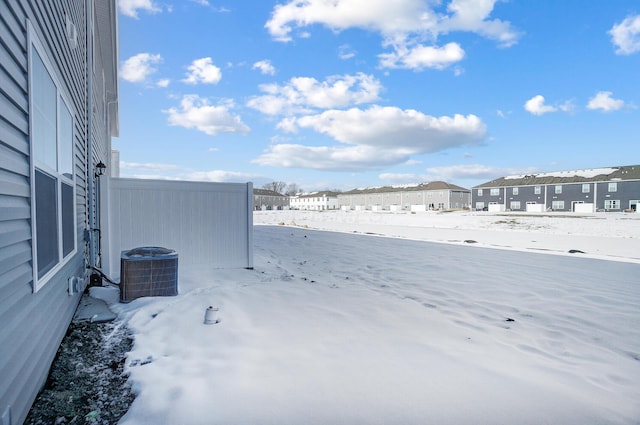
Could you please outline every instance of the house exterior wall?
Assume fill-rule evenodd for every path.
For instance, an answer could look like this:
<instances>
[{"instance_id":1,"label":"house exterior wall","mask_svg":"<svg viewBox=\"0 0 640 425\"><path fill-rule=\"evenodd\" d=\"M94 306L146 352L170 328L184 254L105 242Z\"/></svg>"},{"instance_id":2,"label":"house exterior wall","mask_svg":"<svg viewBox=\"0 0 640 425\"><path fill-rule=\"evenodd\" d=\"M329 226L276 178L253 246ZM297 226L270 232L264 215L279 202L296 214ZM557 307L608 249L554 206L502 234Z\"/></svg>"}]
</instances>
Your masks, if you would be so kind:
<instances>
[{"instance_id":1,"label":"house exterior wall","mask_svg":"<svg viewBox=\"0 0 640 425\"><path fill-rule=\"evenodd\" d=\"M472 197L472 209L481 210L484 208L488 208L488 206L492 204L505 205L505 194L506 188L485 188L479 189L473 189L471 197Z\"/></svg>"},{"instance_id":2,"label":"house exterior wall","mask_svg":"<svg viewBox=\"0 0 640 425\"><path fill-rule=\"evenodd\" d=\"M316 194L306 195L295 196L290 198L290 204L291 208L301 210L313 210L317 211L330 210L334 210L339 208L338 198L335 196L331 196Z\"/></svg>"},{"instance_id":3,"label":"house exterior wall","mask_svg":"<svg viewBox=\"0 0 640 425\"><path fill-rule=\"evenodd\" d=\"M23 423L34 400L45 381L51 364L74 313L86 280L84 231L87 227L87 202L89 195L89 138L87 112L88 105L88 54L93 46L87 45L88 11L86 0L39 1L35 0L12 0L0 2L0 129L0 324L0 424L11 425ZM37 232L32 207L37 211L33 195L35 190L32 148L33 90L32 78L33 68L31 58L34 51L40 56L55 85L58 98L62 98L70 114L71 148L73 159L69 176L73 190L72 229L74 249L42 279L34 269ZM100 143L108 143L109 134L101 134ZM115 5L115 1L105 0L105 4ZM103 115L99 120L108 121Z\"/></svg>"},{"instance_id":4,"label":"house exterior wall","mask_svg":"<svg viewBox=\"0 0 640 425\"><path fill-rule=\"evenodd\" d=\"M363 193L342 193L338 194L338 204L340 208L355 209L356 207L369 210L375 206L384 210L390 210L391 206L400 206L401 209L409 210L412 205L421 205L425 206L427 210L435 210L465 208L469 206L470 195L468 191L461 191L446 189L440 190L425 190L387 191Z\"/></svg>"},{"instance_id":5,"label":"house exterior wall","mask_svg":"<svg viewBox=\"0 0 640 425\"><path fill-rule=\"evenodd\" d=\"M265 209L272 210L281 210L285 208L289 207L289 197L284 195L280 196L259 194L254 193L254 209L257 210Z\"/></svg>"},{"instance_id":6,"label":"house exterior wall","mask_svg":"<svg viewBox=\"0 0 640 425\"><path fill-rule=\"evenodd\" d=\"M452 190L449 191L448 204L447 209L458 209L469 208L470 204L470 191L458 191Z\"/></svg>"},{"instance_id":7,"label":"house exterior wall","mask_svg":"<svg viewBox=\"0 0 640 425\"><path fill-rule=\"evenodd\" d=\"M632 180L630 181L613 181L597 183L597 191L598 195L596 205L596 210L609 211L622 211L632 209L637 212L640 211L639 203L640 205L640 180ZM607 201L619 201L619 208L611 208L607 203ZM609 183L615 183L617 187L615 192L609 192Z\"/></svg>"},{"instance_id":8,"label":"house exterior wall","mask_svg":"<svg viewBox=\"0 0 640 425\"><path fill-rule=\"evenodd\" d=\"M582 193L582 183L571 183L569 184L547 185L547 202L546 204L547 210L560 211L573 211L573 204L578 202L585 203L593 203L593 193ZM556 193L556 188L561 187L561 193ZM557 201L561 201L563 206L558 206Z\"/></svg>"},{"instance_id":9,"label":"house exterior wall","mask_svg":"<svg viewBox=\"0 0 640 425\"><path fill-rule=\"evenodd\" d=\"M640 180L605 180L603 181L593 181L532 185L518 185L510 186L473 188L472 193L472 204L474 209L483 209L478 205L486 207L492 203L501 204L506 211L527 211L527 204L532 203L544 206L543 210L573 212L578 204L585 204L578 210L609 211L637 210L640 203ZM491 195L491 189L498 191L499 195ZM611 184L615 184L615 191L609 191ZM556 187L560 188L560 193L556 192ZM539 188L539 193L535 193L536 188ZM593 208L586 206L593 204ZM514 189L518 191L514 195ZM481 189L482 195L478 194Z\"/></svg>"},{"instance_id":10,"label":"house exterior wall","mask_svg":"<svg viewBox=\"0 0 640 425\"><path fill-rule=\"evenodd\" d=\"M195 182L113 178L111 182L110 221L110 246L107 269L112 277L120 276L120 259L122 251L144 246L160 246L175 250L178 254L179 268L204 264L220 268L253 268L253 197L252 184Z\"/></svg>"}]
</instances>

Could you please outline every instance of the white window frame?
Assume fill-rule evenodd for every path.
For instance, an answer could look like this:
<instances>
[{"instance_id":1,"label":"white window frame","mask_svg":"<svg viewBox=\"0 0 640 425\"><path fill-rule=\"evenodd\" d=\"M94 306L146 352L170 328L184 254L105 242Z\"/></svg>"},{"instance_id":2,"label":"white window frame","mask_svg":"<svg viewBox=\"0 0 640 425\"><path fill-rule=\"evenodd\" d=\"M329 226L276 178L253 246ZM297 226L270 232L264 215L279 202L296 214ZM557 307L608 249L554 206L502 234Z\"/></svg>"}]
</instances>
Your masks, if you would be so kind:
<instances>
[{"instance_id":1,"label":"white window frame","mask_svg":"<svg viewBox=\"0 0 640 425\"><path fill-rule=\"evenodd\" d=\"M555 185L554 192L556 194L562 194L562 189L563 189L562 185Z\"/></svg>"},{"instance_id":2,"label":"white window frame","mask_svg":"<svg viewBox=\"0 0 640 425\"><path fill-rule=\"evenodd\" d=\"M46 50L29 21L27 21L29 103L30 135L30 156L31 196L33 279L33 293L37 292L49 282L74 256L78 252L77 230L78 224L76 198L76 194L74 122L75 116L71 107L71 103L62 89ZM35 85L33 81L34 73L33 57L34 53L38 55L55 88L56 104L56 115L55 119L56 133L56 153L57 159L54 167L38 160L34 151L34 143L38 143L34 138L34 121L35 117L33 100ZM36 182L36 171L55 180L56 191L55 198L57 215L55 219L57 227L56 231L58 258L54 265L41 276L39 276L38 257L38 240ZM72 248L65 256L64 251L64 243L65 237L63 223L63 186L71 187L71 211L66 214L72 214ZM61 115L62 107L66 108L70 115L71 120L70 147L71 163L68 163L69 158L63 162L60 154L63 149L61 137L62 128ZM71 176L63 175L62 165L70 166Z\"/></svg>"},{"instance_id":3,"label":"white window frame","mask_svg":"<svg viewBox=\"0 0 640 425\"><path fill-rule=\"evenodd\" d=\"M608 192L617 192L617 182L609 182L608 185Z\"/></svg>"},{"instance_id":4,"label":"white window frame","mask_svg":"<svg viewBox=\"0 0 640 425\"><path fill-rule=\"evenodd\" d=\"M493 196L499 196L500 194L500 189L498 188L491 188L490 191L490 195Z\"/></svg>"},{"instance_id":5,"label":"white window frame","mask_svg":"<svg viewBox=\"0 0 640 425\"><path fill-rule=\"evenodd\" d=\"M538 195L541 194L542 190L541 186L534 186L534 194Z\"/></svg>"},{"instance_id":6,"label":"white window frame","mask_svg":"<svg viewBox=\"0 0 640 425\"><path fill-rule=\"evenodd\" d=\"M519 201L510 201L510 208L512 211L515 210L520 210L521 208L521 202Z\"/></svg>"},{"instance_id":7,"label":"white window frame","mask_svg":"<svg viewBox=\"0 0 640 425\"><path fill-rule=\"evenodd\" d=\"M483 196L483 189L477 189L477 196Z\"/></svg>"},{"instance_id":8,"label":"white window frame","mask_svg":"<svg viewBox=\"0 0 640 425\"><path fill-rule=\"evenodd\" d=\"M513 187L512 190L512 194L514 195L518 195L519 193L519 188L517 187Z\"/></svg>"},{"instance_id":9,"label":"white window frame","mask_svg":"<svg viewBox=\"0 0 640 425\"><path fill-rule=\"evenodd\" d=\"M552 210L564 210L565 208L565 201L563 200L555 200L553 201L552 202Z\"/></svg>"},{"instance_id":10,"label":"white window frame","mask_svg":"<svg viewBox=\"0 0 640 425\"><path fill-rule=\"evenodd\" d=\"M607 210L619 210L620 208L620 200L610 200L608 199L604 201L604 209Z\"/></svg>"},{"instance_id":11,"label":"white window frame","mask_svg":"<svg viewBox=\"0 0 640 425\"><path fill-rule=\"evenodd\" d=\"M485 207L485 203L483 202L476 202L475 208L477 209L475 210L481 210Z\"/></svg>"},{"instance_id":12,"label":"white window frame","mask_svg":"<svg viewBox=\"0 0 640 425\"><path fill-rule=\"evenodd\" d=\"M582 184L582 193L590 193L590 184L586 183L588 184Z\"/></svg>"}]
</instances>

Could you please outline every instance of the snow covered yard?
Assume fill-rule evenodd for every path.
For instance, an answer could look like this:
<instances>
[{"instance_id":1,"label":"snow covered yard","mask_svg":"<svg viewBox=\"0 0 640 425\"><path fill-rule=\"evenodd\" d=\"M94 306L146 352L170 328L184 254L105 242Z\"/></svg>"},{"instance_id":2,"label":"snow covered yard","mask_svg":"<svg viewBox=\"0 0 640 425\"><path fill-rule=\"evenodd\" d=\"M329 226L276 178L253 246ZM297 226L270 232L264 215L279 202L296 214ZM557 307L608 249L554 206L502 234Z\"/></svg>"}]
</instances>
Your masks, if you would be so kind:
<instances>
[{"instance_id":1,"label":"snow covered yard","mask_svg":"<svg viewBox=\"0 0 640 425\"><path fill-rule=\"evenodd\" d=\"M255 233L255 270L180 269L179 297L147 298L112 306L135 334L135 345L126 362L137 397L121 424L442 424L639 423L640 413L640 220L634 215L615 215L580 218L441 214L391 214L307 213L293 211L256 213ZM205 309L211 305L219 307L219 324L203 325ZM567 254L567 245L586 253Z\"/></svg>"}]
</instances>

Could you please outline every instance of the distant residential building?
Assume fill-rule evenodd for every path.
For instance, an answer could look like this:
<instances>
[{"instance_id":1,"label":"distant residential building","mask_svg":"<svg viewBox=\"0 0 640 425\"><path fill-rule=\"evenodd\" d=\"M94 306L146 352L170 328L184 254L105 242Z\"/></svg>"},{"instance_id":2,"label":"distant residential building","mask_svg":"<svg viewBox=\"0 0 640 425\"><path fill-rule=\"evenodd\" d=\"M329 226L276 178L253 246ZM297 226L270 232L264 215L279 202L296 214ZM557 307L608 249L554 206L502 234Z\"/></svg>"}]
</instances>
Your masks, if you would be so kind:
<instances>
[{"instance_id":1,"label":"distant residential building","mask_svg":"<svg viewBox=\"0 0 640 425\"><path fill-rule=\"evenodd\" d=\"M253 189L254 205L254 210L278 210L287 209L289 206L289 197L272 190L260 189Z\"/></svg>"},{"instance_id":2,"label":"distant residential building","mask_svg":"<svg viewBox=\"0 0 640 425\"><path fill-rule=\"evenodd\" d=\"M507 176L476 186L472 189L472 206L477 210L527 211L531 212L552 211L592 212L599 211L637 211L640 203L640 165L632 165L590 169Z\"/></svg>"},{"instance_id":3,"label":"distant residential building","mask_svg":"<svg viewBox=\"0 0 640 425\"><path fill-rule=\"evenodd\" d=\"M292 209L305 210L316 210L320 211L325 210L334 210L339 208L338 201L338 194L330 191L324 191L322 192L316 192L293 196L290 199L290 206Z\"/></svg>"},{"instance_id":4,"label":"distant residential building","mask_svg":"<svg viewBox=\"0 0 640 425\"><path fill-rule=\"evenodd\" d=\"M470 204L470 190L442 181L435 181L411 186L388 186L371 188L357 189L338 194L338 200L341 207L347 209L378 210L409 210L416 207L423 210L443 210L468 208Z\"/></svg>"}]
</instances>

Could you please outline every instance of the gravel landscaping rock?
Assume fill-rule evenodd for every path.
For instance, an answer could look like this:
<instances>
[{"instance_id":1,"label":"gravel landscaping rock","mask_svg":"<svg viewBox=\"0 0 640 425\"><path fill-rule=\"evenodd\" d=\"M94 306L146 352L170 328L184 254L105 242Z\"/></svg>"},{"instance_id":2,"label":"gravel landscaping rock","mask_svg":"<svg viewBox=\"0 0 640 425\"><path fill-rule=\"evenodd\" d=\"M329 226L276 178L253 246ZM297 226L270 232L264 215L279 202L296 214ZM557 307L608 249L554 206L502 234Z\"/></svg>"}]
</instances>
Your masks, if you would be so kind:
<instances>
[{"instance_id":1,"label":"gravel landscaping rock","mask_svg":"<svg viewBox=\"0 0 640 425\"><path fill-rule=\"evenodd\" d=\"M86 322L72 322L57 354L44 387L34 403L24 424L37 425L84 424L116 424L127 411L135 397L124 373L126 355L131 349L133 341L131 333L122 322L94 323Z\"/></svg>"}]
</instances>

